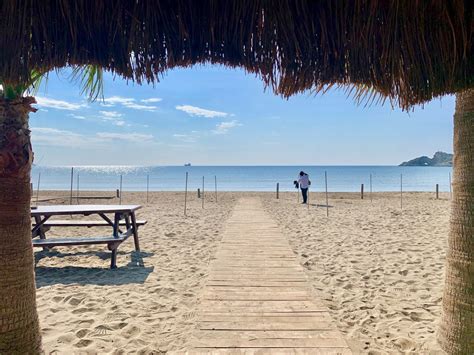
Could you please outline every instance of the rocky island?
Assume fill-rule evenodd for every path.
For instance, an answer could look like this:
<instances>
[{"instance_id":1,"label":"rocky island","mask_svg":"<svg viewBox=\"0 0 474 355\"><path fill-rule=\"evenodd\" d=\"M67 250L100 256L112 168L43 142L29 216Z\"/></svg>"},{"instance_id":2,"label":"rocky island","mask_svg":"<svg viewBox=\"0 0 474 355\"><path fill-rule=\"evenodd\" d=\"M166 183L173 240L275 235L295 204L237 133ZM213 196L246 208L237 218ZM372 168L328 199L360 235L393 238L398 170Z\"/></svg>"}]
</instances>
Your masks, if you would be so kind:
<instances>
[{"instance_id":1,"label":"rocky island","mask_svg":"<svg viewBox=\"0 0 474 355\"><path fill-rule=\"evenodd\" d=\"M434 155L432 159L427 156L422 156L402 163L400 166L439 166L437 167L444 166L448 167L452 166L453 154L438 151Z\"/></svg>"}]
</instances>

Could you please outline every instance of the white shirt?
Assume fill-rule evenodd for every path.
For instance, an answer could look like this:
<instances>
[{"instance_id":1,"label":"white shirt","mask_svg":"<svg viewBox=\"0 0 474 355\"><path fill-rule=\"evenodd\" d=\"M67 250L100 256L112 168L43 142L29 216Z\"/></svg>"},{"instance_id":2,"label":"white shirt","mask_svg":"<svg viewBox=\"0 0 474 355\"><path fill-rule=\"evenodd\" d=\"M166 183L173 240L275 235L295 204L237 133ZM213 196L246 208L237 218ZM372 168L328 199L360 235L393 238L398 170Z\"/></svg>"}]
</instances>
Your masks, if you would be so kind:
<instances>
[{"instance_id":1,"label":"white shirt","mask_svg":"<svg viewBox=\"0 0 474 355\"><path fill-rule=\"evenodd\" d=\"M304 176L300 176L298 182L300 186L300 188L308 188L309 186L309 176L306 174L302 175Z\"/></svg>"}]
</instances>

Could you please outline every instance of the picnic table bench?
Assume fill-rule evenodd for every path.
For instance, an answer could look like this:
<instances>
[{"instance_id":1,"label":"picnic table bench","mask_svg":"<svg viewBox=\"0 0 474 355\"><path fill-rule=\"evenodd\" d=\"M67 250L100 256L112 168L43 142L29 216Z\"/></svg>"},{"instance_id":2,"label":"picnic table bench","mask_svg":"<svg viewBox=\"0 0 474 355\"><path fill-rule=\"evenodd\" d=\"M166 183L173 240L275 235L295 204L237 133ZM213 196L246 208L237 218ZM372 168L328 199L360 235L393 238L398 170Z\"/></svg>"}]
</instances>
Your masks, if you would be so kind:
<instances>
[{"instance_id":1,"label":"picnic table bench","mask_svg":"<svg viewBox=\"0 0 474 355\"><path fill-rule=\"evenodd\" d=\"M35 220L32 230L32 241L33 247L39 247L48 248L60 246L90 245L99 244L106 244L111 253L111 268L116 268L116 264L117 250L120 244L133 235L136 252L140 250L138 235L138 226L146 224L146 221L137 221L135 215L135 211L142 207L138 205L51 205L49 206L41 206L31 209L31 217ZM113 231L111 236L89 237L53 238L46 238L46 232L51 227L75 227L78 226L84 226L88 227L101 226L111 226ZM49 220L54 216L68 216L77 215L88 216L94 214L100 216L102 220L91 221L77 220ZM113 219L109 218L106 214L113 214ZM126 229L123 233L120 228L124 226ZM38 235L40 239L35 239Z\"/></svg>"},{"instance_id":2,"label":"picnic table bench","mask_svg":"<svg viewBox=\"0 0 474 355\"><path fill-rule=\"evenodd\" d=\"M47 228L54 227L85 227L89 228L93 227L110 226L108 222L104 220L76 220L70 219L72 220L49 220L43 223L42 226ZM145 220L135 220L138 227L145 225L148 222ZM122 220L119 223L120 226L126 226L126 221ZM32 224L36 226L36 223Z\"/></svg>"}]
</instances>

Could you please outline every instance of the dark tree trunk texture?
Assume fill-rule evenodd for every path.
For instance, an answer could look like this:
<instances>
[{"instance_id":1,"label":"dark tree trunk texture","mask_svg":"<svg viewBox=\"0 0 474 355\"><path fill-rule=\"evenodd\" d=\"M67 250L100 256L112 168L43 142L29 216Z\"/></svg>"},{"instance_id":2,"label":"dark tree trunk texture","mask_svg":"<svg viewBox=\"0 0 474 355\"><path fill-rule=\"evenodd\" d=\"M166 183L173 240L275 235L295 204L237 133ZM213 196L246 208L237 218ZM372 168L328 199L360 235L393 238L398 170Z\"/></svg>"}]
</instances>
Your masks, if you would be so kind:
<instances>
[{"instance_id":1,"label":"dark tree trunk texture","mask_svg":"<svg viewBox=\"0 0 474 355\"><path fill-rule=\"evenodd\" d=\"M12 100L0 99L0 354L37 354L41 352L41 339L36 304L36 295L33 254L31 239L30 200L31 196L30 179L30 174L33 157L30 140L30 132L28 126L28 114L36 110L30 106L35 102L34 98L28 97Z\"/></svg>"},{"instance_id":2,"label":"dark tree trunk texture","mask_svg":"<svg viewBox=\"0 0 474 355\"><path fill-rule=\"evenodd\" d=\"M474 90L468 90L457 95L454 119L454 146L453 197L451 211L450 231L446 264L446 275L443 300L443 314L439 334L439 343L448 354L463 354L470 355L474 354Z\"/></svg>"}]
</instances>

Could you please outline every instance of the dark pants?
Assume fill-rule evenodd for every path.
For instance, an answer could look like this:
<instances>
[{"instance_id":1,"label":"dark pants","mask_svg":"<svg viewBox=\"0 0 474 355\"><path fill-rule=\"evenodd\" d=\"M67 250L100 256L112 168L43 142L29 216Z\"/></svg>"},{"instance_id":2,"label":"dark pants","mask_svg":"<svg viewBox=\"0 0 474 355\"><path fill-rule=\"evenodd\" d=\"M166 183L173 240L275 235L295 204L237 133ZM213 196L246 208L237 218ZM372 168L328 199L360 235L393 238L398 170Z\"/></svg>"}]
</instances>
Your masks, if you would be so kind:
<instances>
[{"instance_id":1,"label":"dark pants","mask_svg":"<svg viewBox=\"0 0 474 355\"><path fill-rule=\"evenodd\" d=\"M303 203L307 203L307 198L308 188L301 188L301 191L303 199Z\"/></svg>"}]
</instances>

